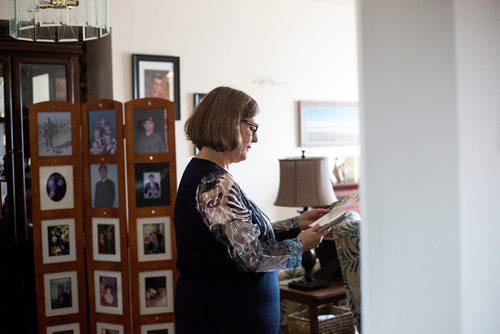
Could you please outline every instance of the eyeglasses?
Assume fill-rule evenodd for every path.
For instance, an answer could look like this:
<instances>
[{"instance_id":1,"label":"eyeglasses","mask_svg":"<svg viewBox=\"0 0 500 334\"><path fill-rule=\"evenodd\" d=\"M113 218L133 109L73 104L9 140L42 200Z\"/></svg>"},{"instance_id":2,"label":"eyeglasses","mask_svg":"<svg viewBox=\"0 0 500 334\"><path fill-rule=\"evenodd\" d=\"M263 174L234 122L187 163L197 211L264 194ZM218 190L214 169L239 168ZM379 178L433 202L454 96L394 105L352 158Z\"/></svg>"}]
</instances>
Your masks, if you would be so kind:
<instances>
[{"instance_id":1,"label":"eyeglasses","mask_svg":"<svg viewBox=\"0 0 500 334\"><path fill-rule=\"evenodd\" d=\"M250 126L250 129L254 135L257 131L259 126L258 124L245 119L243 119L240 121Z\"/></svg>"}]
</instances>

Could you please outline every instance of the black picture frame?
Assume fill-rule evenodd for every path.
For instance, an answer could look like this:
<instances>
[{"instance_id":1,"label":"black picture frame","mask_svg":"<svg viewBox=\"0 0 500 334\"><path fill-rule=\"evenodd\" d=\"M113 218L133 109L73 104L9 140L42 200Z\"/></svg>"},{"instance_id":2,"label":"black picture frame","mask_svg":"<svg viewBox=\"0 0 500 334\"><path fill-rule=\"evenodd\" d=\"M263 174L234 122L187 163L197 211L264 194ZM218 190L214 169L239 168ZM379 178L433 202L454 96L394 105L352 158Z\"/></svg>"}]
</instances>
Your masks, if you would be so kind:
<instances>
[{"instance_id":1,"label":"black picture frame","mask_svg":"<svg viewBox=\"0 0 500 334\"><path fill-rule=\"evenodd\" d=\"M136 202L136 207L149 207L170 205L170 192L169 169L169 163L148 163L146 164L135 164ZM153 179L157 184L159 192L157 196L150 196L146 194L148 190L146 185L150 175L153 175Z\"/></svg>"},{"instance_id":2,"label":"black picture frame","mask_svg":"<svg viewBox=\"0 0 500 334\"><path fill-rule=\"evenodd\" d=\"M207 94L205 93L194 93L193 96L193 111ZM193 155L195 156L199 153L199 149L195 146L193 146Z\"/></svg>"},{"instance_id":3,"label":"black picture frame","mask_svg":"<svg viewBox=\"0 0 500 334\"><path fill-rule=\"evenodd\" d=\"M180 120L180 58L176 56L144 55L143 54L132 54L132 61L133 85L133 99L152 97L158 97L167 99L174 102L175 106L175 110L176 120ZM152 87L163 87L163 90L159 88L158 92L163 91L164 95L157 95L152 92L157 90ZM158 86L154 86L155 80L163 80Z\"/></svg>"},{"instance_id":4,"label":"black picture frame","mask_svg":"<svg viewBox=\"0 0 500 334\"><path fill-rule=\"evenodd\" d=\"M194 93L193 96L193 109L196 108L196 107L207 94L205 93Z\"/></svg>"}]
</instances>

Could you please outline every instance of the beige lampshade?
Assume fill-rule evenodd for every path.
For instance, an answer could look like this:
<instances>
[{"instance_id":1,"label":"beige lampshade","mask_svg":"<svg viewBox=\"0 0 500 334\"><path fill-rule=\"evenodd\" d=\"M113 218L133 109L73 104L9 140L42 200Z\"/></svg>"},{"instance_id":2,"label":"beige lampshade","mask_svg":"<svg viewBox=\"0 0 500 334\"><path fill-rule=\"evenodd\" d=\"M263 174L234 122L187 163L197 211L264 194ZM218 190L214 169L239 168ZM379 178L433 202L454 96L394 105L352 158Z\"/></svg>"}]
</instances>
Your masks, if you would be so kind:
<instances>
[{"instance_id":1,"label":"beige lampshade","mask_svg":"<svg viewBox=\"0 0 500 334\"><path fill-rule=\"evenodd\" d=\"M328 165L328 159L325 157L310 157L308 158L298 158L280 159L280 182L278 195L274 204L278 206L301 207L327 206L336 201L336 197L334 193Z\"/></svg>"}]
</instances>

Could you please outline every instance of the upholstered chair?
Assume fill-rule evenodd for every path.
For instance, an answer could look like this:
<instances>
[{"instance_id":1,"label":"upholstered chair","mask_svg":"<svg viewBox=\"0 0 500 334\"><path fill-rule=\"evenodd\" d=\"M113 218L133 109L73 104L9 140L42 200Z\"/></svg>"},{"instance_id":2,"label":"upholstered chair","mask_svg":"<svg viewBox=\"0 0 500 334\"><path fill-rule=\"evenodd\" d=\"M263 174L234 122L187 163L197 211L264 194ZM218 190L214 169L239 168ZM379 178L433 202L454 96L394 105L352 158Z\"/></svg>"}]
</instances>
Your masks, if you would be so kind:
<instances>
[{"instance_id":1,"label":"upholstered chair","mask_svg":"<svg viewBox=\"0 0 500 334\"><path fill-rule=\"evenodd\" d=\"M359 333L361 334L361 304L360 281L360 251L359 247L360 233L359 229L361 218L359 214L351 210L344 220L333 227L333 233L338 256L341 267L343 279L346 290L347 297L353 316L354 323Z\"/></svg>"}]
</instances>

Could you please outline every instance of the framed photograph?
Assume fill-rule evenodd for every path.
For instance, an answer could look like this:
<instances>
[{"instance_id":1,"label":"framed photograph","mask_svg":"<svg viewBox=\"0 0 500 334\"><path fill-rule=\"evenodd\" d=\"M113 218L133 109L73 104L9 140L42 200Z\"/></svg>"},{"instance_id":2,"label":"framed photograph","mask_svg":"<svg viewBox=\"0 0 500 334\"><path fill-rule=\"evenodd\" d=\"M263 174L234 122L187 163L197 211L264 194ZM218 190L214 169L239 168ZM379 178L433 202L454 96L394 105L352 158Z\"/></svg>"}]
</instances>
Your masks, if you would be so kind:
<instances>
[{"instance_id":1,"label":"framed photograph","mask_svg":"<svg viewBox=\"0 0 500 334\"><path fill-rule=\"evenodd\" d=\"M38 148L39 156L57 156L72 155L72 135L71 112L38 112L37 115L38 141Z\"/></svg>"},{"instance_id":2,"label":"framed photograph","mask_svg":"<svg viewBox=\"0 0 500 334\"><path fill-rule=\"evenodd\" d=\"M159 270L161 271L139 272L139 297L140 313L141 315L173 312L173 275L172 270Z\"/></svg>"},{"instance_id":3,"label":"framed photograph","mask_svg":"<svg viewBox=\"0 0 500 334\"><path fill-rule=\"evenodd\" d=\"M176 120L180 120L180 82L179 57L171 56L143 55L139 54L132 54L133 72L133 99L149 97L162 98L175 102L175 110Z\"/></svg>"},{"instance_id":4,"label":"framed photograph","mask_svg":"<svg viewBox=\"0 0 500 334\"><path fill-rule=\"evenodd\" d=\"M197 108L196 107L207 94L205 93L194 93L193 96L193 108Z\"/></svg>"},{"instance_id":5,"label":"framed photograph","mask_svg":"<svg viewBox=\"0 0 500 334\"><path fill-rule=\"evenodd\" d=\"M165 217L137 218L137 234L138 256L138 261L141 262L149 261L170 260L172 259L172 251L170 231L170 217L164 216Z\"/></svg>"},{"instance_id":6,"label":"framed photograph","mask_svg":"<svg viewBox=\"0 0 500 334\"><path fill-rule=\"evenodd\" d=\"M135 164L135 171L136 195L136 207L162 206L170 204L169 183L169 173L168 163L160 163L156 164Z\"/></svg>"},{"instance_id":7,"label":"framed photograph","mask_svg":"<svg viewBox=\"0 0 500 334\"><path fill-rule=\"evenodd\" d=\"M121 250L120 237L120 226L118 218L98 218L92 217L92 230L93 252L93 259L96 261L102 261L121 262L121 255L120 248Z\"/></svg>"},{"instance_id":8,"label":"framed photograph","mask_svg":"<svg viewBox=\"0 0 500 334\"><path fill-rule=\"evenodd\" d=\"M80 334L80 327L78 323L72 323L70 324L66 324L54 326L51 326L47 327L47 329L46 333L49 334Z\"/></svg>"},{"instance_id":9,"label":"framed photograph","mask_svg":"<svg viewBox=\"0 0 500 334\"><path fill-rule=\"evenodd\" d=\"M308 147L319 146L330 146L359 145L359 112L357 103L343 102L319 102L299 101L300 127L300 146Z\"/></svg>"},{"instance_id":10,"label":"framed photograph","mask_svg":"<svg viewBox=\"0 0 500 334\"><path fill-rule=\"evenodd\" d=\"M118 175L117 164L108 164L102 163L100 164L91 164L90 167L91 191L91 206L94 208L117 208L119 201L117 189Z\"/></svg>"},{"instance_id":11,"label":"framed photograph","mask_svg":"<svg viewBox=\"0 0 500 334\"><path fill-rule=\"evenodd\" d=\"M78 300L78 290L77 275L76 271L71 271L69 272L61 272L44 274L44 287L45 309L45 314L47 317L52 316L56 316L75 313L79 313Z\"/></svg>"},{"instance_id":12,"label":"framed photograph","mask_svg":"<svg viewBox=\"0 0 500 334\"><path fill-rule=\"evenodd\" d=\"M167 152L168 143L167 142L167 109L135 109L133 113L133 121L134 125L133 129L134 137L134 152L139 154L148 153L163 153Z\"/></svg>"},{"instance_id":13,"label":"framed photograph","mask_svg":"<svg viewBox=\"0 0 500 334\"><path fill-rule=\"evenodd\" d=\"M175 332L175 328L174 323L163 323L159 324L141 325L141 333L139 334L174 334Z\"/></svg>"},{"instance_id":14,"label":"framed photograph","mask_svg":"<svg viewBox=\"0 0 500 334\"><path fill-rule=\"evenodd\" d=\"M95 300L96 312L123 315L122 283L121 272L117 272L96 270L94 274Z\"/></svg>"},{"instance_id":15,"label":"framed photograph","mask_svg":"<svg viewBox=\"0 0 500 334\"><path fill-rule=\"evenodd\" d=\"M88 126L89 142L89 153L92 155L99 155L103 154L108 155L113 155L117 153L116 124L115 111L113 108L112 110L90 110L88 114L89 120Z\"/></svg>"},{"instance_id":16,"label":"framed photograph","mask_svg":"<svg viewBox=\"0 0 500 334\"><path fill-rule=\"evenodd\" d=\"M196 108L201 101L207 94L205 93L194 93L193 96L193 109ZM193 146L193 155L195 155L195 156L199 153L199 149L195 146Z\"/></svg>"},{"instance_id":17,"label":"framed photograph","mask_svg":"<svg viewBox=\"0 0 500 334\"><path fill-rule=\"evenodd\" d=\"M119 324L115 324L98 322L96 324L96 334L124 334L124 326Z\"/></svg>"},{"instance_id":18,"label":"framed photograph","mask_svg":"<svg viewBox=\"0 0 500 334\"><path fill-rule=\"evenodd\" d=\"M66 219L46 220L41 220L42 240L42 254L43 264L76 261L75 223L75 218L64 218Z\"/></svg>"},{"instance_id":19,"label":"framed photograph","mask_svg":"<svg viewBox=\"0 0 500 334\"><path fill-rule=\"evenodd\" d=\"M40 204L41 210L68 209L74 208L74 197L73 174L73 168L70 164L63 166L47 166L39 167Z\"/></svg>"}]
</instances>

